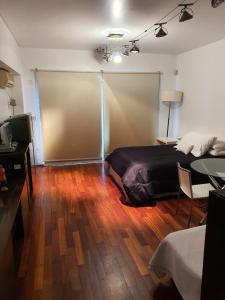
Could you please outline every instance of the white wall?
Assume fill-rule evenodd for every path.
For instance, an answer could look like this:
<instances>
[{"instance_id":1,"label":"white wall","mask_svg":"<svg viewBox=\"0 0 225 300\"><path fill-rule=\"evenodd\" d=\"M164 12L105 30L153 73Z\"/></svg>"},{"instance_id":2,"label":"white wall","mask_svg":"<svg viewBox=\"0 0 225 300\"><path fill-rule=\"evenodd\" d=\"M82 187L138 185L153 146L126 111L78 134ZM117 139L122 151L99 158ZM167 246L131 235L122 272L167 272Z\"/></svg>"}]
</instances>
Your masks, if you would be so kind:
<instances>
[{"instance_id":1,"label":"white wall","mask_svg":"<svg viewBox=\"0 0 225 300\"><path fill-rule=\"evenodd\" d=\"M23 74L22 73L22 69L21 58L20 50L14 38L3 21L0 16L0 61L6 65L12 70L19 74L15 78L15 87L8 89L0 89L0 121L1 121L8 117L12 113L11 108L8 107L9 98L7 93L11 96L15 97L17 101L17 106L15 110L17 113L21 113L23 110L23 99L22 94L21 79L19 75Z\"/></svg>"},{"instance_id":2,"label":"white wall","mask_svg":"<svg viewBox=\"0 0 225 300\"><path fill-rule=\"evenodd\" d=\"M178 110L179 135L181 135L190 130L195 130L201 132L208 132L225 137L225 40L224 40L184 53L178 56L177 65L179 72L177 79L177 88L184 91L184 102Z\"/></svg>"},{"instance_id":3,"label":"white wall","mask_svg":"<svg viewBox=\"0 0 225 300\"><path fill-rule=\"evenodd\" d=\"M20 50L16 42L16 41L11 33L8 28L3 21L1 17L0 18L0 60L6 64L12 69L18 73L21 74L22 68L21 61Z\"/></svg>"},{"instance_id":4,"label":"white wall","mask_svg":"<svg viewBox=\"0 0 225 300\"><path fill-rule=\"evenodd\" d=\"M13 114L13 110L11 106L7 105L9 104L9 99L12 98L16 99L16 107L14 108L14 112L15 114L19 114L23 113L23 101L22 90L21 79L20 75L15 75L14 78L14 87L10 88L6 88L2 89L0 87L0 122L4 121L6 119Z\"/></svg>"},{"instance_id":5,"label":"white wall","mask_svg":"<svg viewBox=\"0 0 225 300\"><path fill-rule=\"evenodd\" d=\"M125 56L121 64L107 63L100 64L95 58L93 53L89 51L60 50L44 49L35 49L25 48L21 50L23 64L27 71L25 75L25 84L26 88L25 103L25 110L34 113L35 111L35 103L36 95L34 87L35 85L33 74L30 70L36 68L46 70L78 71L116 71L121 72L125 71L134 72L154 72L158 71L162 72L161 81L161 89L170 89L175 87L176 78L174 74L174 71L176 67L176 56L170 55L145 54L133 55L127 58ZM166 131L166 124L168 109L164 104L160 104L159 115L159 130L158 128L159 135L165 135ZM39 145L41 140L37 141L37 147ZM42 157L39 154L39 163Z\"/></svg>"},{"instance_id":6,"label":"white wall","mask_svg":"<svg viewBox=\"0 0 225 300\"><path fill-rule=\"evenodd\" d=\"M6 94L11 92L10 91L7 87L7 89L1 89L0 87L0 123L6 119L10 114L10 110L8 105L9 99L8 95Z\"/></svg>"}]
</instances>

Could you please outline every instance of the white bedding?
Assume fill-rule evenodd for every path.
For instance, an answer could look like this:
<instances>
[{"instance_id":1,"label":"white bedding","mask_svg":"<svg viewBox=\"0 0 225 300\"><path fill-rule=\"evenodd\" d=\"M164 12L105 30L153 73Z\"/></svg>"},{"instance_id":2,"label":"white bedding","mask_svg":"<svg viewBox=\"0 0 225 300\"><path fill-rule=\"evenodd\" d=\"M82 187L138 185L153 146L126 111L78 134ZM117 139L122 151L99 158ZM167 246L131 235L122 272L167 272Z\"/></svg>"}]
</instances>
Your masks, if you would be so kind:
<instances>
[{"instance_id":1,"label":"white bedding","mask_svg":"<svg viewBox=\"0 0 225 300\"><path fill-rule=\"evenodd\" d=\"M203 259L205 236L205 225L193 228L183 230L169 234L166 238L162 240L152 258L149 265L150 268L159 278L169 274L173 280L179 292L184 300L198 300L200 299Z\"/></svg>"}]
</instances>

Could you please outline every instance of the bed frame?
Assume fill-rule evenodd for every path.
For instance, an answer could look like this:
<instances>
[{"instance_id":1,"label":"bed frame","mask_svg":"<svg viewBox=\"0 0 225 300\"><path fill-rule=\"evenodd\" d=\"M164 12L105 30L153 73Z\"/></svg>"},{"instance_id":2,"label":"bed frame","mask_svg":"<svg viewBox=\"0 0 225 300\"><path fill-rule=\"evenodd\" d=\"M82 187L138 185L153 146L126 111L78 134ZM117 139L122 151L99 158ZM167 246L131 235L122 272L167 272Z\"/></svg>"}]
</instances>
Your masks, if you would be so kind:
<instances>
[{"instance_id":1,"label":"bed frame","mask_svg":"<svg viewBox=\"0 0 225 300\"><path fill-rule=\"evenodd\" d=\"M123 186L123 184L121 178L113 169L111 165L107 162L105 162L105 167L106 171L108 174L112 179L119 189L121 193L122 193L125 198L125 202L131 202Z\"/></svg>"}]
</instances>

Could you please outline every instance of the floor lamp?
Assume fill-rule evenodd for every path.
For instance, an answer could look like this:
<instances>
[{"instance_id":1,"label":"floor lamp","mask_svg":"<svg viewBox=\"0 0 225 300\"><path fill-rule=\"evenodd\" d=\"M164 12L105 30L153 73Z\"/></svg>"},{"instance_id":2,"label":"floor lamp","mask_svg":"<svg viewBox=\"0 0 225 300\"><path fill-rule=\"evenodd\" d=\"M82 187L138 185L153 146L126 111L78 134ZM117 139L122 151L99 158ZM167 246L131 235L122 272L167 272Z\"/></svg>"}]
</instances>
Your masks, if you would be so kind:
<instances>
[{"instance_id":1,"label":"floor lamp","mask_svg":"<svg viewBox=\"0 0 225 300\"><path fill-rule=\"evenodd\" d=\"M168 138L169 130L170 120L171 104L174 102L181 102L182 100L183 92L174 90L165 90L167 91L162 91L160 96L160 100L163 102L168 102L169 104L168 120L167 123L167 136Z\"/></svg>"}]
</instances>

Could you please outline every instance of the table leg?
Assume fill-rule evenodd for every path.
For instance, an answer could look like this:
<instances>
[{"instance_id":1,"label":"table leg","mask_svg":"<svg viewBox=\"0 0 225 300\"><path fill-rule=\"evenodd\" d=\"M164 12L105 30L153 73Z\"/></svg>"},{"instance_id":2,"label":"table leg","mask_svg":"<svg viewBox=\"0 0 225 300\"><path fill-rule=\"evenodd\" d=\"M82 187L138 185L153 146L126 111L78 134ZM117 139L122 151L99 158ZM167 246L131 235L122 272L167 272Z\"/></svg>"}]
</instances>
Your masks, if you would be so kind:
<instances>
[{"instance_id":1,"label":"table leg","mask_svg":"<svg viewBox=\"0 0 225 300\"><path fill-rule=\"evenodd\" d=\"M208 212L207 214L206 212L199 223L199 225L205 225L207 221Z\"/></svg>"},{"instance_id":2,"label":"table leg","mask_svg":"<svg viewBox=\"0 0 225 300\"><path fill-rule=\"evenodd\" d=\"M225 185L223 186L220 185L214 177L209 175L209 177L213 184L216 189L225 189Z\"/></svg>"}]
</instances>

